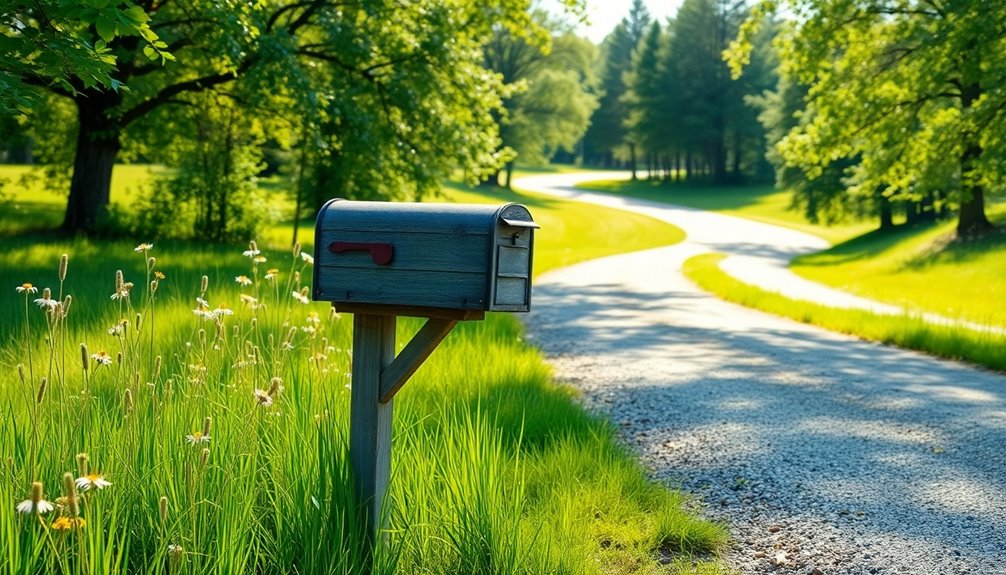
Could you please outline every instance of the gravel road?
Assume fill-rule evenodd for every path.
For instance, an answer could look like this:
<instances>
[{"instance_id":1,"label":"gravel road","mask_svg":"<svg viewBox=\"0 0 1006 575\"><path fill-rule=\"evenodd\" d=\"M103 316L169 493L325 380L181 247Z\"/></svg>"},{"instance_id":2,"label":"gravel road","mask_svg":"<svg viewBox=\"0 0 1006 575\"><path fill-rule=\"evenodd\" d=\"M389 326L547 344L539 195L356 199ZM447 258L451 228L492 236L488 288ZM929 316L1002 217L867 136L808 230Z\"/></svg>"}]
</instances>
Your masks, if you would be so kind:
<instances>
[{"instance_id":1,"label":"gravel road","mask_svg":"<svg viewBox=\"0 0 1006 575\"><path fill-rule=\"evenodd\" d=\"M734 540L725 560L742 574L794 573L819 574L1006 575L1006 377L898 349L871 344L720 301L696 288L680 273L681 262L698 252L719 251L774 261L821 247L818 240L795 232L718 215L670 208L656 215L657 205L618 200L621 207L658 216L686 228L690 238L679 245L592 261L546 274L535 285L533 313L528 316L529 337L547 354L559 378L581 389L585 405L610 418L657 479L697 495L707 516L728 524ZM568 196L569 175L521 180L520 187ZM800 294L818 300L835 291L813 285ZM748 262L749 272L760 278L757 264ZM776 262L770 277L785 275Z\"/></svg>"}]
</instances>

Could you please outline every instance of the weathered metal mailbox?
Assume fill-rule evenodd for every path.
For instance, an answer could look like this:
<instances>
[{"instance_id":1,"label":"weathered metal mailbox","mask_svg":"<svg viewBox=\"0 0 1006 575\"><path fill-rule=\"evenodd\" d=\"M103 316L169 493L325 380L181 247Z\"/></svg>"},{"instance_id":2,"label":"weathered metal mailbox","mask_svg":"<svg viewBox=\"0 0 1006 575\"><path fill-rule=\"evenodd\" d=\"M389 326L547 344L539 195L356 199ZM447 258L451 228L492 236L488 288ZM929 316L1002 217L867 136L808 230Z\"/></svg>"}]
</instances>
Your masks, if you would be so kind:
<instances>
[{"instance_id":1,"label":"weathered metal mailbox","mask_svg":"<svg viewBox=\"0 0 1006 575\"><path fill-rule=\"evenodd\" d=\"M331 200L319 211L316 233L316 273L314 277L314 300L332 301L337 308L377 307L371 309L397 311L399 315L428 315L421 309L408 313L405 307L444 310L527 312L530 308L533 234L537 227L526 207L516 204L497 206L444 204L422 204Z\"/></svg>"},{"instance_id":2,"label":"weathered metal mailbox","mask_svg":"<svg viewBox=\"0 0 1006 575\"><path fill-rule=\"evenodd\" d=\"M390 475L392 405L395 394L460 320L483 319L486 311L529 312L535 224L526 207L514 203L500 206L345 201L330 200L317 215L315 243L314 300L330 301L337 310L354 314L350 435L350 459L353 466L357 499L364 508L371 545L376 541L381 522L383 501ZM396 317L402 315L430 318L397 355L395 341Z\"/></svg>"}]
</instances>

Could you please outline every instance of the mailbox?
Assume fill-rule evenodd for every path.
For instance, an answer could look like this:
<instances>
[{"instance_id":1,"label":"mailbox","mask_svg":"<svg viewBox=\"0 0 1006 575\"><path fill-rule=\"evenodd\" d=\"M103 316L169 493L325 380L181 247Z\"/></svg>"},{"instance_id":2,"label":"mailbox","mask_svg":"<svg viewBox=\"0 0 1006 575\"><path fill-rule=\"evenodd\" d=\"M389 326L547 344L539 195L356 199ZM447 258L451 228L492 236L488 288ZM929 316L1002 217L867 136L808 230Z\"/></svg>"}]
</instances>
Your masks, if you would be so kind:
<instances>
[{"instance_id":1,"label":"mailbox","mask_svg":"<svg viewBox=\"0 0 1006 575\"><path fill-rule=\"evenodd\" d=\"M508 204L502 206L352 201L336 199L326 203L317 216L315 247L314 300L332 301L336 308L402 315L437 316L437 311L454 310L476 314L487 311L527 312L530 308L534 229L539 228L524 205Z\"/></svg>"}]
</instances>

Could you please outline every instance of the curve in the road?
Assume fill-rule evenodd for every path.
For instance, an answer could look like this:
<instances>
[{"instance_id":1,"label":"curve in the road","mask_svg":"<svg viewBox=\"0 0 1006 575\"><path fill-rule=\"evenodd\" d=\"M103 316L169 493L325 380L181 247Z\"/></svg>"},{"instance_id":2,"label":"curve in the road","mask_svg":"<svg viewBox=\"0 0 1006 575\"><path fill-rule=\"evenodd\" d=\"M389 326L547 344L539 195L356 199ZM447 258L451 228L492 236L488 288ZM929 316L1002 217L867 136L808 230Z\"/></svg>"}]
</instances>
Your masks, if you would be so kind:
<instances>
[{"instance_id":1,"label":"curve in the road","mask_svg":"<svg viewBox=\"0 0 1006 575\"><path fill-rule=\"evenodd\" d=\"M702 496L709 516L727 521L736 541L726 560L744 574L778 573L960 575L967 573L1006 575L1006 377L892 348L864 342L726 303L700 291L680 274L681 262L698 252L716 251L756 258L785 257L821 246L817 238L713 214L682 210L673 223L684 226L691 239L675 246L595 260L546 274L535 285L534 311L528 318L529 336L547 353L559 377L582 390L586 404L610 417L658 478ZM569 198L586 199L567 176L543 182ZM625 209L632 200L602 196L598 202ZM542 178L521 180L520 187L542 191ZM762 240L781 237L778 244Z\"/></svg>"}]
</instances>

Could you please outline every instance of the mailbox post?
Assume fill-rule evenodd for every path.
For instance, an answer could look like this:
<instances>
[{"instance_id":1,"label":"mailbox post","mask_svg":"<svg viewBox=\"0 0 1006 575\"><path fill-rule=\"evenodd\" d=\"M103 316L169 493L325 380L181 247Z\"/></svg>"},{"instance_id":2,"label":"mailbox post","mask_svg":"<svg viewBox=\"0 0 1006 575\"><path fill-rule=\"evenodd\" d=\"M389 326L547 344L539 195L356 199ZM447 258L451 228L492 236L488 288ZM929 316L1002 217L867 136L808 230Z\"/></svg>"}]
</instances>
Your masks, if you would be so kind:
<instances>
[{"instance_id":1,"label":"mailbox post","mask_svg":"<svg viewBox=\"0 0 1006 575\"><path fill-rule=\"evenodd\" d=\"M525 207L515 203L501 206L346 201L337 199L329 201L318 213L315 234L315 264L313 300L330 301L337 310L354 314L350 428L350 458L354 473L357 502L363 508L371 548L382 526L382 509L390 476L393 397L460 320L483 320L486 311L529 312L534 231L538 227ZM395 332L397 316L427 317L427 321L396 358Z\"/></svg>"}]
</instances>

